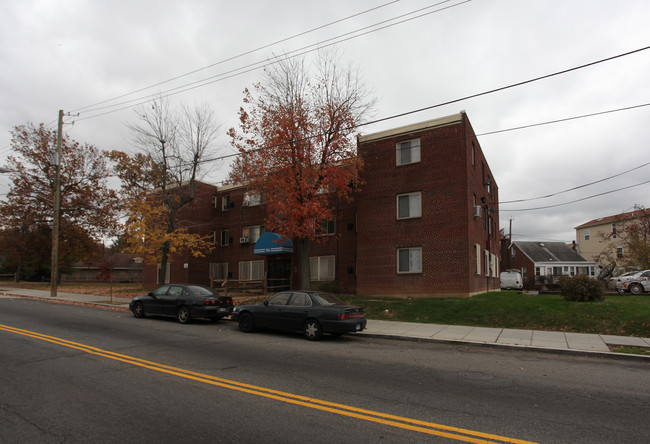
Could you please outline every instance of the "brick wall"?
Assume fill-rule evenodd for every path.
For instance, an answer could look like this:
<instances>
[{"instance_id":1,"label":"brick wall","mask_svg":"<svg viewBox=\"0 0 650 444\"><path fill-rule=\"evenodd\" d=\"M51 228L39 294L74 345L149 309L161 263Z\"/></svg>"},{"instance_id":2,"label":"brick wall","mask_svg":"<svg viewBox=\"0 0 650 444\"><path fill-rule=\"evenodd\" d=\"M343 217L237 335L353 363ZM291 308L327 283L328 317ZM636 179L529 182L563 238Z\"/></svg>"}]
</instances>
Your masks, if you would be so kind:
<instances>
[{"instance_id":1,"label":"brick wall","mask_svg":"<svg viewBox=\"0 0 650 444\"><path fill-rule=\"evenodd\" d=\"M332 203L336 209L336 235L323 237L320 242L310 242L310 256L335 256L336 283L343 291L362 295L387 294L398 296L466 296L499 288L499 278L485 275L484 251L489 251L499 261L499 241L498 188L466 115L462 114L360 138L358 149L364 161L360 185L352 203L333 198ZM215 187L202 183L194 203L181 211L181 218L191 230L205 234L215 231L218 239L214 252L204 259L192 258L187 252L174 256L171 266L172 282L190 282L204 284L209 283L209 263L228 263L231 279L238 279L239 261L265 260L265 271L269 260L280 256L253 255L254 244L239 244L243 226L264 225L265 205L244 207L244 189L240 187ZM422 271L410 274L398 273L397 251L401 248L422 248ZM421 193L421 217L397 220L397 196L406 193ZM396 166L396 143L415 138L420 140L420 162ZM282 256L291 258L292 289L300 286L300 256L294 239L295 254ZM227 228L232 242L226 246L220 246L221 232ZM480 245L480 274L475 271L475 244ZM143 274L145 281L155 279L155 270L145 269ZM226 211L222 211L222 199L226 195L231 203ZM474 204L482 208L481 217L474 217ZM213 196L217 197L216 209L212 204Z\"/></svg>"}]
</instances>

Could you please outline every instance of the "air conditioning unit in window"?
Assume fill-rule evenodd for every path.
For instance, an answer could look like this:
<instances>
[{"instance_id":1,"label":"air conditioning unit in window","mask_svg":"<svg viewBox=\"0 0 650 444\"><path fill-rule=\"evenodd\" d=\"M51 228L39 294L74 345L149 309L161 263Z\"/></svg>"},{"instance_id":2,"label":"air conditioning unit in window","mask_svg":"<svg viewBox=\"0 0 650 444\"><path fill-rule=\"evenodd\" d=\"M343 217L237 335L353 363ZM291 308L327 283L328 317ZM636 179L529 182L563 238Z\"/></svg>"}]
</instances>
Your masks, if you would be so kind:
<instances>
[{"instance_id":1,"label":"air conditioning unit in window","mask_svg":"<svg viewBox=\"0 0 650 444\"><path fill-rule=\"evenodd\" d=\"M482 213L482 207L480 206L474 206L474 217L477 218L481 217Z\"/></svg>"},{"instance_id":2,"label":"air conditioning unit in window","mask_svg":"<svg viewBox=\"0 0 650 444\"><path fill-rule=\"evenodd\" d=\"M240 244L245 244L249 243L249 238L245 236L244 236L240 238Z\"/></svg>"},{"instance_id":3,"label":"air conditioning unit in window","mask_svg":"<svg viewBox=\"0 0 650 444\"><path fill-rule=\"evenodd\" d=\"M244 200L242 204L242 206L246 207L249 206L250 206L250 201L246 200Z\"/></svg>"}]
</instances>

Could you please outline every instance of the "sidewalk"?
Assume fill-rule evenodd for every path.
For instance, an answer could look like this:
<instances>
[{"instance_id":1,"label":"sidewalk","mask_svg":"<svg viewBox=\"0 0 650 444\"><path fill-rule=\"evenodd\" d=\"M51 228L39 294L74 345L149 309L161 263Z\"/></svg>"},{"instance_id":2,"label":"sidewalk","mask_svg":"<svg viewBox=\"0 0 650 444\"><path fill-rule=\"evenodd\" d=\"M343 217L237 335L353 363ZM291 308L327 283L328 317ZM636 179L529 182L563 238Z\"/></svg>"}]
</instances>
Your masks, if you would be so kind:
<instances>
[{"instance_id":1,"label":"sidewalk","mask_svg":"<svg viewBox=\"0 0 650 444\"><path fill-rule=\"evenodd\" d=\"M650 361L650 356L615 353L610 351L610 347L625 346L650 348L650 338L645 338L607 335L496 328L385 321L381 320L368 320L366 330L355 335L369 337L465 344L478 344L499 347L508 347L523 350L532 350L580 353L594 355L604 355L621 358L646 359ZM57 298L51 298L49 291L24 289L5 287L0 285L0 298L19 296L109 306L128 310L129 299L114 297L111 304L110 297L59 292Z\"/></svg>"}]
</instances>

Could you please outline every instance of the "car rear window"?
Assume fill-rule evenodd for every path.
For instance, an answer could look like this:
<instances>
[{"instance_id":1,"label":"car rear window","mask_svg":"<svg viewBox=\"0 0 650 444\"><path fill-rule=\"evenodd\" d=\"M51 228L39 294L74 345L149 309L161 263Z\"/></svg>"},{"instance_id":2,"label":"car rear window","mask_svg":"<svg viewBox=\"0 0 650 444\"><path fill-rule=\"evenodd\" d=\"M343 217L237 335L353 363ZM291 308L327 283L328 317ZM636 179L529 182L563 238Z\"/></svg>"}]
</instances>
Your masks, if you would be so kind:
<instances>
[{"instance_id":1,"label":"car rear window","mask_svg":"<svg viewBox=\"0 0 650 444\"><path fill-rule=\"evenodd\" d=\"M344 302L339 299L335 296L329 293L318 293L314 294L314 296L318 301L321 305L344 305Z\"/></svg>"},{"instance_id":2,"label":"car rear window","mask_svg":"<svg viewBox=\"0 0 650 444\"><path fill-rule=\"evenodd\" d=\"M215 296L216 294L214 291L206 287L198 286L188 286L189 291L194 294L200 296Z\"/></svg>"}]
</instances>

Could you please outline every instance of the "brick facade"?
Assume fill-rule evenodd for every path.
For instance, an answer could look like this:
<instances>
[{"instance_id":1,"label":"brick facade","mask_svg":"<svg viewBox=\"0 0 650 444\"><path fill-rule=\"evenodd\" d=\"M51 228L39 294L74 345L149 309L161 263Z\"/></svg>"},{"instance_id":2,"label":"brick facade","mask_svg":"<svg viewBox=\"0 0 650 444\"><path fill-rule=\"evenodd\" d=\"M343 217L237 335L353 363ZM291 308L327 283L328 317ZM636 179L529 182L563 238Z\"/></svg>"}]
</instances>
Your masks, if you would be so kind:
<instances>
[{"instance_id":1,"label":"brick facade","mask_svg":"<svg viewBox=\"0 0 650 444\"><path fill-rule=\"evenodd\" d=\"M310 243L310 257L334 257L335 283L342 291L364 295L384 295L421 297L450 296L466 297L481 292L498 289L499 238L498 189L465 112L456 115L360 137L358 143L359 154L364 160L360 188L351 202L332 200L336 209L335 234L322 237L322 242ZM209 283L209 263L228 263L229 278L237 280L240 261L264 261L264 270L268 271L270 261L290 261L292 288L298 288L300 276L298 251L292 254L254 255L253 244L239 244L243 227L264 225L264 205L244 206L244 189L240 187L218 187L201 183L192 207L183 210L184 222L200 233L216 232L217 247L210 257L201 259L176 254L170 268L172 282ZM420 148L403 150L414 155L404 164L398 165L404 143L411 141ZM144 285L155 285L156 267L145 267ZM226 246L220 246L221 231L227 229L232 242ZM221 209L224 195L230 200L227 209Z\"/></svg>"}]
</instances>

